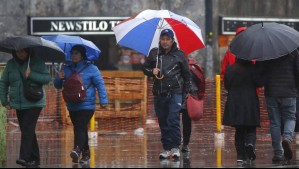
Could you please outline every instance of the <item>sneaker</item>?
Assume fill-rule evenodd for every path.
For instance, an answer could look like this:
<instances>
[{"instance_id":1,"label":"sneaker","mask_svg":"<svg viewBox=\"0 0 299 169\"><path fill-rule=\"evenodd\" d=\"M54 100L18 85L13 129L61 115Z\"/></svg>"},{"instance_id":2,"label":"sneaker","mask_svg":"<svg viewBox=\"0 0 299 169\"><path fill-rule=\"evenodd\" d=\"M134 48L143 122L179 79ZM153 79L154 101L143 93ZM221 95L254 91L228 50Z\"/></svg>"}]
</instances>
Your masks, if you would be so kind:
<instances>
[{"instance_id":1,"label":"sneaker","mask_svg":"<svg viewBox=\"0 0 299 169\"><path fill-rule=\"evenodd\" d=\"M174 148L172 149L171 150L171 156L174 158L180 158L180 152L178 148Z\"/></svg>"},{"instance_id":2,"label":"sneaker","mask_svg":"<svg viewBox=\"0 0 299 169\"><path fill-rule=\"evenodd\" d=\"M159 158L162 159L167 159L171 156L171 152L167 150L163 151L165 152L160 153Z\"/></svg>"},{"instance_id":3,"label":"sneaker","mask_svg":"<svg viewBox=\"0 0 299 169\"><path fill-rule=\"evenodd\" d=\"M285 139L282 143L282 146L284 150L284 155L286 159L287 160L291 160L293 156L293 153L292 152L290 143L286 140Z\"/></svg>"},{"instance_id":4,"label":"sneaker","mask_svg":"<svg viewBox=\"0 0 299 169\"><path fill-rule=\"evenodd\" d=\"M73 164L74 163L78 163L81 153L81 149L80 151L79 147L77 147L71 151L70 155L72 159Z\"/></svg>"},{"instance_id":5,"label":"sneaker","mask_svg":"<svg viewBox=\"0 0 299 169\"><path fill-rule=\"evenodd\" d=\"M189 145L183 145L182 149L181 150L183 153L190 152L190 150L188 146Z\"/></svg>"},{"instance_id":6,"label":"sneaker","mask_svg":"<svg viewBox=\"0 0 299 169\"><path fill-rule=\"evenodd\" d=\"M170 168L170 161L167 159L161 159L160 162L160 167L163 168Z\"/></svg>"},{"instance_id":7,"label":"sneaker","mask_svg":"<svg viewBox=\"0 0 299 169\"><path fill-rule=\"evenodd\" d=\"M90 151L88 150L85 151L85 149L82 153L82 157L79 162L81 164L88 163L90 159Z\"/></svg>"},{"instance_id":8,"label":"sneaker","mask_svg":"<svg viewBox=\"0 0 299 169\"><path fill-rule=\"evenodd\" d=\"M272 158L272 162L275 163L279 163L285 161L285 158L282 156L276 156L276 155Z\"/></svg>"},{"instance_id":9,"label":"sneaker","mask_svg":"<svg viewBox=\"0 0 299 169\"><path fill-rule=\"evenodd\" d=\"M254 146L252 144L248 144L245 148L248 159L252 161L256 159L256 154L255 153Z\"/></svg>"},{"instance_id":10,"label":"sneaker","mask_svg":"<svg viewBox=\"0 0 299 169\"><path fill-rule=\"evenodd\" d=\"M35 161L29 161L31 162L27 162L25 166L27 167L25 168L41 168L39 166L39 162Z\"/></svg>"},{"instance_id":11,"label":"sneaker","mask_svg":"<svg viewBox=\"0 0 299 169\"><path fill-rule=\"evenodd\" d=\"M170 168L180 168L180 160L178 159L179 160L174 160L170 162Z\"/></svg>"}]
</instances>

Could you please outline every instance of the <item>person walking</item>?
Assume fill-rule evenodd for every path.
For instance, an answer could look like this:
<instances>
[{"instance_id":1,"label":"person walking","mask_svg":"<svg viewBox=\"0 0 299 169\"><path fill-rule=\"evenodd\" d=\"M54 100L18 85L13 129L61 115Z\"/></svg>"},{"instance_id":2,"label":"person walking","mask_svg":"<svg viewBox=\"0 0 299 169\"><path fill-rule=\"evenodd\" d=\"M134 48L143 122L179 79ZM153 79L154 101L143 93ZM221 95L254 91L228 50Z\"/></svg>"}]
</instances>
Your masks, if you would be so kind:
<instances>
[{"instance_id":1,"label":"person walking","mask_svg":"<svg viewBox=\"0 0 299 169\"><path fill-rule=\"evenodd\" d=\"M225 87L228 92L227 102L226 103L223 118L223 124L229 126L235 127L235 144L237 155L237 163L242 163L248 160L256 160L255 148L256 140L256 128L260 126L260 109L259 100L258 96L256 92L256 88L263 86L263 81L257 70L257 65L253 65L251 61L247 61L239 59L237 59L235 64L227 67L225 75L224 83Z\"/></svg>"},{"instance_id":2,"label":"person walking","mask_svg":"<svg viewBox=\"0 0 299 169\"><path fill-rule=\"evenodd\" d=\"M291 144L293 140L293 134L295 129L296 121L296 99L298 91L299 73L299 59L298 52L297 50L287 55L275 60L265 61L265 71L264 73L266 81L265 84L265 94L268 114L270 121L270 126L272 141L272 146L274 150L274 155L272 159L273 162L280 162L286 160L291 160L293 156L293 153L291 149ZM281 128L283 128L283 134L281 134Z\"/></svg>"},{"instance_id":3,"label":"person walking","mask_svg":"<svg viewBox=\"0 0 299 169\"><path fill-rule=\"evenodd\" d=\"M42 110L46 105L46 93L43 86L49 83L51 79L50 73L45 64L40 58L34 55L29 48L24 48L26 49L21 49L13 53L13 58L9 60L2 75L0 82L0 98L2 106L5 106L7 110L15 109L21 131L21 142L19 158L16 162L17 164L28 167L38 167L40 164L40 157L39 148L35 131L38 119L40 114ZM40 97L35 100L30 100L25 93L27 93L29 88L40 89L37 94Z\"/></svg>"},{"instance_id":4,"label":"person walking","mask_svg":"<svg viewBox=\"0 0 299 169\"><path fill-rule=\"evenodd\" d=\"M161 140L163 145L164 151L159 155L160 159L166 159L170 157L179 158L180 156L180 152L179 148L181 144L180 118L180 114L182 107L183 103L186 99L187 95L189 92L191 84L191 75L189 70L188 65L187 59L185 55L182 51L178 49L177 45L174 39L174 34L172 30L168 29L161 30L160 38L160 42L159 48L155 48L151 50L147 59L144 64L143 71L147 76L155 78L154 83L153 90L155 109L157 115L162 137Z\"/></svg>"},{"instance_id":5,"label":"person walking","mask_svg":"<svg viewBox=\"0 0 299 169\"><path fill-rule=\"evenodd\" d=\"M191 84L190 94L192 95L199 100L202 100L204 96L205 90L205 78L204 73L202 69L196 61L196 60L189 58L188 61L189 69L191 73ZM190 150L189 146L192 129L192 122L190 117L189 116L187 106L188 105L184 104L182 110L182 115L183 135L183 145L181 151L187 154L183 157L188 158L189 156L189 154Z\"/></svg>"},{"instance_id":6,"label":"person walking","mask_svg":"<svg viewBox=\"0 0 299 169\"><path fill-rule=\"evenodd\" d=\"M234 64L236 60L236 58L234 54L232 54L230 50L227 50L225 54L221 63L221 78L224 79L225 71L226 73L226 68L230 65ZM246 27L241 27L237 28L236 32L236 36L240 34L242 32L248 28Z\"/></svg>"},{"instance_id":7,"label":"person walking","mask_svg":"<svg viewBox=\"0 0 299 169\"><path fill-rule=\"evenodd\" d=\"M59 73L54 82L55 87L58 89L63 89L63 94L64 98L67 103L67 107L69 111L72 122L74 126L74 149L72 150L70 155L73 163L83 163L89 162L90 156L90 151L88 141L88 126L89 122L93 116L96 108L96 89L99 95L101 107L108 104L108 100L107 93L105 87L104 81L98 68L94 65L87 61L86 52L86 48L80 45L76 45L71 49L72 63L69 65L65 66L63 70ZM79 89L83 88L83 92L87 93L75 93L74 86L81 77L83 84L80 84ZM82 100L78 97L76 101L74 96L82 96L84 95L87 97ZM79 160L82 152L82 157L79 162Z\"/></svg>"}]
</instances>

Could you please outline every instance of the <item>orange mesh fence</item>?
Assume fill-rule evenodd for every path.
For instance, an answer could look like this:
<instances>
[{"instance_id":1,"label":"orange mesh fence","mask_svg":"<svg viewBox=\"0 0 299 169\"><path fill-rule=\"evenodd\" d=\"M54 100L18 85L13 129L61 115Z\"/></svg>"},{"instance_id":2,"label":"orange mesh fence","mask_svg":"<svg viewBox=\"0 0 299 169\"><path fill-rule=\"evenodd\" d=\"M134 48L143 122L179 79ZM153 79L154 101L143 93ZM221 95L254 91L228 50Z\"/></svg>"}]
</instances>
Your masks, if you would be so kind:
<instances>
[{"instance_id":1,"label":"orange mesh fence","mask_svg":"<svg viewBox=\"0 0 299 169\"><path fill-rule=\"evenodd\" d=\"M102 74L103 75L109 99L109 103L104 110L98 104L96 111L96 126L98 131L108 132L118 130L116 131L123 132L130 131L140 127L144 124L146 119L151 119L156 121L156 117L154 109L154 99L152 93L152 88L153 84L151 79L145 78L142 72L107 72L103 71ZM46 102L47 104L40 116L38 126L38 130L46 130L52 128L61 128L67 124L71 124L62 96L61 91L55 89L52 82L45 87L47 96ZM216 132L216 93L215 78L210 79L206 79L206 92L204 100L204 117L198 122L197 132L204 133L211 133ZM269 133L269 122L265 105L263 88L261 90L259 96L260 97L261 117L261 128L258 129L258 133ZM17 119L15 111L10 111L8 114L8 122L13 125L8 125L8 128L17 125ZM221 99L222 115L223 115L226 98L226 92L222 84L221 91L222 92ZM230 132L235 131L230 127L225 127L223 132ZM54 78L54 72L52 66L48 64L48 68ZM3 70L5 66L1 66L0 69Z\"/></svg>"},{"instance_id":2,"label":"orange mesh fence","mask_svg":"<svg viewBox=\"0 0 299 169\"><path fill-rule=\"evenodd\" d=\"M216 131L216 83L214 78L210 78L212 79L206 79L206 90L204 100L204 114L203 118L199 121L198 122L194 122L192 123L197 123L199 127L196 128L198 131L195 132L204 133L215 133ZM263 89L260 89L259 98L260 102L261 118L261 127L257 129L259 130L256 132L263 134L268 134L270 130L269 129L269 122L265 104L264 91ZM152 89L153 84L151 80L149 80L148 85L148 113L147 118L156 120L156 118L154 108L154 98L151 91ZM221 104L222 120L226 101L227 93L224 88L223 84L222 82L221 91ZM227 126L225 126L223 132L227 133L231 133L234 132L234 128Z\"/></svg>"}]
</instances>

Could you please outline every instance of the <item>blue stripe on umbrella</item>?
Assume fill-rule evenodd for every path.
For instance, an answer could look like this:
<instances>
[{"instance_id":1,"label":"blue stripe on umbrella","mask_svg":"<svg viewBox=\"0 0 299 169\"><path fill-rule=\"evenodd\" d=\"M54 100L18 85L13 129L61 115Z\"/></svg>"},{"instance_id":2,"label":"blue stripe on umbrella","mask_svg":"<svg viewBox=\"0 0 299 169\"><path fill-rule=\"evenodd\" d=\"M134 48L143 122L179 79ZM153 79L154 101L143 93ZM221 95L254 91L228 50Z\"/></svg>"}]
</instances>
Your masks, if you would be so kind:
<instances>
[{"instance_id":1,"label":"blue stripe on umbrella","mask_svg":"<svg viewBox=\"0 0 299 169\"><path fill-rule=\"evenodd\" d=\"M158 24L161 19L159 18L156 18L149 20L139 25L134 28L123 37L119 42L120 45L134 49L139 52L147 56L151 46L153 38L158 26Z\"/></svg>"}]
</instances>

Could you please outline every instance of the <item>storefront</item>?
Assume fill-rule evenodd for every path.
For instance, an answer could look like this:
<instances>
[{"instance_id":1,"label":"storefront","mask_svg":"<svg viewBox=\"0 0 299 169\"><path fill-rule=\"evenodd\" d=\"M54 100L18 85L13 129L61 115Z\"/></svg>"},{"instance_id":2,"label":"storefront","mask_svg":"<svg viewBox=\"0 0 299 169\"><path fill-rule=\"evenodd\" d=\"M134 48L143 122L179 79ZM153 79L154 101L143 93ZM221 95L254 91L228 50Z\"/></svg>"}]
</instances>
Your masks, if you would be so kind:
<instances>
[{"instance_id":1,"label":"storefront","mask_svg":"<svg viewBox=\"0 0 299 169\"><path fill-rule=\"evenodd\" d=\"M145 56L133 50L123 47L117 45L115 36L112 30L113 27L126 18L127 17L29 17L29 34L38 36L53 35L61 34L70 35L80 36L85 39L89 40L95 43L99 48L102 51L100 59L94 63L102 70L127 70L131 71L137 70L141 70L141 66L145 60Z\"/></svg>"},{"instance_id":2,"label":"storefront","mask_svg":"<svg viewBox=\"0 0 299 169\"><path fill-rule=\"evenodd\" d=\"M263 22L263 23L270 22L274 22L287 25L297 30L298 32L299 28L299 19L289 19L269 18L251 18L231 17L220 17L219 32L220 32L218 37L219 53L219 58L221 61L230 43L233 39L235 36L235 32L237 28L242 27L248 27L255 24Z\"/></svg>"}]
</instances>

